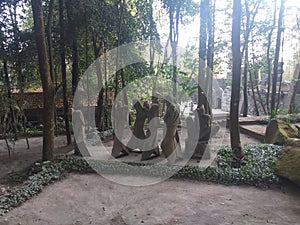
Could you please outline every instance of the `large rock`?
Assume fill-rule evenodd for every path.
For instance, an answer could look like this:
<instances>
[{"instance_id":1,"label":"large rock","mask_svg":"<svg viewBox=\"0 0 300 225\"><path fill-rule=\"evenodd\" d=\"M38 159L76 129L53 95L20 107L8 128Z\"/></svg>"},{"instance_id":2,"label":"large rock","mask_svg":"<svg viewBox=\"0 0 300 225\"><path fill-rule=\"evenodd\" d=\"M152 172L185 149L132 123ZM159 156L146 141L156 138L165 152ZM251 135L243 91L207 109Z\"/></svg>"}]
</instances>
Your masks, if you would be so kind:
<instances>
[{"instance_id":1,"label":"large rock","mask_svg":"<svg viewBox=\"0 0 300 225\"><path fill-rule=\"evenodd\" d=\"M281 120L272 119L269 123L266 130L265 138L265 142L270 144L283 145L286 143L289 138L297 138L297 133L290 124Z\"/></svg>"},{"instance_id":2,"label":"large rock","mask_svg":"<svg viewBox=\"0 0 300 225\"><path fill-rule=\"evenodd\" d=\"M278 160L275 165L275 173L278 175L288 179L293 182L299 185L300 187L300 139L289 139L286 144L286 145L280 154Z\"/></svg>"}]
</instances>

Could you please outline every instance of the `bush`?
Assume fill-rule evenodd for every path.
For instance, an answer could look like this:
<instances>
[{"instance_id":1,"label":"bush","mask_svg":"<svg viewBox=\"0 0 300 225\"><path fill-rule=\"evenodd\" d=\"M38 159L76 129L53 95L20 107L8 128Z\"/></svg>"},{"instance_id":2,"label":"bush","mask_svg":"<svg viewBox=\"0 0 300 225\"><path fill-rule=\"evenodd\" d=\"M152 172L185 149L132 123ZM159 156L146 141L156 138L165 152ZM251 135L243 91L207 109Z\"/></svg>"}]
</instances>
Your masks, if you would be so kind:
<instances>
[{"instance_id":1,"label":"bush","mask_svg":"<svg viewBox=\"0 0 300 225\"><path fill-rule=\"evenodd\" d=\"M279 184L279 177L274 174L273 168L278 157L279 153L283 148L280 146L265 144L260 145L249 145L244 147L245 158L242 164L241 168L236 169L231 167L232 161L232 151L230 147L223 147L219 150L217 158L218 168L220 175L220 183L237 184L245 184L262 187L266 187L275 184Z\"/></svg>"}]
</instances>

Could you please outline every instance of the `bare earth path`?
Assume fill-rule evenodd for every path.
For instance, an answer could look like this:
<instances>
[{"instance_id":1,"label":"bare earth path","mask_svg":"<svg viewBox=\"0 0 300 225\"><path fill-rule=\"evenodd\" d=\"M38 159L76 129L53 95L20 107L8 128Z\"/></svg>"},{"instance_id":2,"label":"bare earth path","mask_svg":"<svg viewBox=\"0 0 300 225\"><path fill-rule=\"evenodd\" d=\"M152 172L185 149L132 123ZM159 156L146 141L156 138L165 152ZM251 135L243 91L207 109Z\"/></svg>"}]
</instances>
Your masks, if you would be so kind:
<instances>
[{"instance_id":1,"label":"bare earth path","mask_svg":"<svg viewBox=\"0 0 300 225\"><path fill-rule=\"evenodd\" d=\"M10 212L0 219L0 225L84 225L88 224L111 225L133 225L137 224L170 225L176 224L193 225L235 224L239 225L250 224L268 224L289 225L300 224L300 189L293 186L287 186L282 190L277 189L263 190L251 187L235 186L227 186L187 181L169 180L156 185L145 187L132 187L122 186L111 182L97 175L85 175L71 174L64 180L48 186L38 195ZM9 172L19 170L28 166L33 162L41 158L41 138L30 139L31 147L30 151L25 149L25 141L21 140L17 143L14 160L9 163L6 149L0 149L0 178ZM71 151L72 146L66 147L65 137L57 137L56 142L56 154ZM246 135L241 135L243 144L258 143L258 141ZM229 144L229 134L227 130L222 144Z\"/></svg>"},{"instance_id":2,"label":"bare earth path","mask_svg":"<svg viewBox=\"0 0 300 225\"><path fill-rule=\"evenodd\" d=\"M9 161L8 152L5 147L5 141L0 139L0 179L9 173L22 170L22 169L26 168L36 161L41 160L42 156L42 137L35 137L29 139L30 149L27 149L26 140L24 139L17 140L14 152L14 156ZM68 152L73 149L73 145L67 146L66 136L59 136L55 138L55 148L54 152L56 155L61 154Z\"/></svg>"},{"instance_id":3,"label":"bare earth path","mask_svg":"<svg viewBox=\"0 0 300 225\"><path fill-rule=\"evenodd\" d=\"M55 225L76 225L97 224L102 225L147 224L176 225L174 224L194 225L235 224L239 225L250 224L266 224L291 225L300 224L300 196L299 189L292 190L281 190L277 189L263 190L251 187L226 186L220 185L185 181L169 180L156 185L145 187L134 187L121 186L111 182L97 175L81 175L73 174L64 180L46 187L42 193L10 212L0 219L0 225L14 225L18 224L27 225L44 225L48 224Z\"/></svg>"},{"instance_id":4,"label":"bare earth path","mask_svg":"<svg viewBox=\"0 0 300 225\"><path fill-rule=\"evenodd\" d=\"M26 149L26 143L25 139L21 139L17 141L15 146L14 155L11 160L9 160L8 153L6 149L4 140L0 140L0 182L3 177L9 173L21 170L29 166L36 161L41 160L42 156L42 137L29 138L30 149ZM66 153L73 150L73 145L67 146L66 137L64 136L55 137L55 151L54 151L56 155ZM241 134L241 140L243 145L248 144L256 144L260 142L253 138L248 135ZM223 145L230 144L230 139L229 130L227 130L224 135L219 144ZM108 146L112 147L112 142L105 144Z\"/></svg>"}]
</instances>

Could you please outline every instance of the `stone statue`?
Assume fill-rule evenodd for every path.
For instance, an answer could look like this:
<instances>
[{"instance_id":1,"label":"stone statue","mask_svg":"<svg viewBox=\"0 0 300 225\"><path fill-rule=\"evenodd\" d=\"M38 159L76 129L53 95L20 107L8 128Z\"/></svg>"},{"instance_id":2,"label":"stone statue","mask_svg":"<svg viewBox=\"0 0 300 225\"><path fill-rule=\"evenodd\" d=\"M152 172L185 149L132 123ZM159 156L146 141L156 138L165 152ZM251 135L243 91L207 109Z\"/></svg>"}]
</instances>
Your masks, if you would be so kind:
<instances>
[{"instance_id":1,"label":"stone statue","mask_svg":"<svg viewBox=\"0 0 300 225\"><path fill-rule=\"evenodd\" d=\"M165 114L164 119L166 126L165 135L163 140L161 144L162 151L167 158L169 163L174 163L177 157L177 152L179 147L180 149L179 142L179 137L177 131L177 127L179 123L179 109L173 105L169 102L167 102L167 109Z\"/></svg>"},{"instance_id":2,"label":"stone statue","mask_svg":"<svg viewBox=\"0 0 300 225\"><path fill-rule=\"evenodd\" d=\"M128 108L127 106L120 107L122 106L116 106L114 115L115 114L114 118L116 119L117 117L117 121L115 121L114 132L115 133L114 138L113 146L112 151L112 156L116 158L118 158L129 155L129 153L127 149L125 147L122 141L123 137L124 130L126 125L128 121L128 117L129 113ZM117 114L116 112L117 110Z\"/></svg>"},{"instance_id":3,"label":"stone statue","mask_svg":"<svg viewBox=\"0 0 300 225\"><path fill-rule=\"evenodd\" d=\"M160 155L158 144L157 136L157 132L159 127L159 106L158 102L153 102L151 105L150 111L149 114L149 128L147 131L146 135L147 139L145 140L145 144L143 149L142 156L141 160L147 160Z\"/></svg>"},{"instance_id":4,"label":"stone statue","mask_svg":"<svg viewBox=\"0 0 300 225\"><path fill-rule=\"evenodd\" d=\"M192 159L193 158L211 159L210 158L210 153L209 151L205 151L207 147L211 134L211 116L207 114L205 114L205 110L203 104L201 107L196 109L194 112L194 120L192 117L188 117L187 120L187 125L188 137L185 142L186 148L186 152L190 152L193 151Z\"/></svg>"},{"instance_id":5,"label":"stone statue","mask_svg":"<svg viewBox=\"0 0 300 225\"><path fill-rule=\"evenodd\" d=\"M144 143L144 141L141 141L146 139L146 135L144 129L144 124L146 120L149 115L149 104L146 100L142 106L139 101L135 100L134 101L134 107L136 111L136 119L134 123L133 130L133 135L129 141L127 145L127 149L130 151L135 151L133 150L138 149L142 150ZM140 153L143 151L139 151Z\"/></svg>"},{"instance_id":6,"label":"stone statue","mask_svg":"<svg viewBox=\"0 0 300 225\"><path fill-rule=\"evenodd\" d=\"M85 130L85 122L84 117L82 112L79 108L75 108L77 109L74 109L72 115L74 123L73 124L74 136L75 140L74 143L75 151L75 155L79 155L85 157L90 156L90 155L87 149L86 145L84 141L86 137Z\"/></svg>"},{"instance_id":7,"label":"stone statue","mask_svg":"<svg viewBox=\"0 0 300 225\"><path fill-rule=\"evenodd\" d=\"M200 126L200 130L199 139L200 141L204 141L208 142L210 138L211 132L211 116L207 114L205 114L205 109L203 105L199 108L201 109L196 109L197 113L198 113L198 117Z\"/></svg>"}]
</instances>

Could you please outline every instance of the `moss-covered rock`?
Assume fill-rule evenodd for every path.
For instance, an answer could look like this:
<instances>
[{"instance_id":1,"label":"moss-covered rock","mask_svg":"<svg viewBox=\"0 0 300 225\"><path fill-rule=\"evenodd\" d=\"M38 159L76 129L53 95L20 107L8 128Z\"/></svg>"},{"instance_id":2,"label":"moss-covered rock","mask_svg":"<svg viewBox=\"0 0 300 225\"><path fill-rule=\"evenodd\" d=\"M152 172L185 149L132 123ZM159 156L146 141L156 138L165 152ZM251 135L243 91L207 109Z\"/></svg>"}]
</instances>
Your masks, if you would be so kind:
<instances>
[{"instance_id":1,"label":"moss-covered rock","mask_svg":"<svg viewBox=\"0 0 300 225\"><path fill-rule=\"evenodd\" d=\"M274 119L270 121L267 127L265 137L265 142L269 144L283 145L291 138L297 138L297 131L288 123L281 120L278 120Z\"/></svg>"},{"instance_id":2,"label":"moss-covered rock","mask_svg":"<svg viewBox=\"0 0 300 225\"><path fill-rule=\"evenodd\" d=\"M300 139L289 139L286 144L284 148L281 152L277 161L275 164L275 173L278 175L288 179L293 182L299 185L300 187Z\"/></svg>"}]
</instances>

